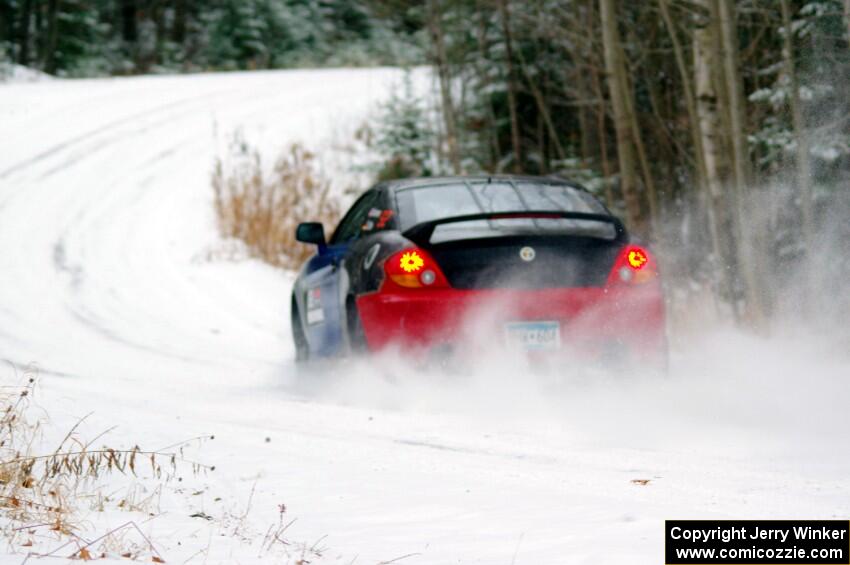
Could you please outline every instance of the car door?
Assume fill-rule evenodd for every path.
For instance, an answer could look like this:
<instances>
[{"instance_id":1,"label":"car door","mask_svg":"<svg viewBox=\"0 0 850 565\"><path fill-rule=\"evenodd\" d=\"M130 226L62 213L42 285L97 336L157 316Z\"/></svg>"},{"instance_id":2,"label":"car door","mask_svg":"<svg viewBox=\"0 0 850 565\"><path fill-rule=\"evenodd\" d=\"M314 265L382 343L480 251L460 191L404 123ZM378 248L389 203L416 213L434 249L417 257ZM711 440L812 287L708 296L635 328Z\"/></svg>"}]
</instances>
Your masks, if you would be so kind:
<instances>
[{"instance_id":1,"label":"car door","mask_svg":"<svg viewBox=\"0 0 850 565\"><path fill-rule=\"evenodd\" d=\"M344 301L348 288L348 278L343 263L351 247L360 236L370 210L380 197L378 191L371 190L367 192L357 200L339 224L325 249L310 259L304 271L305 275L301 285L304 327L307 340L312 354L323 357L333 356L344 352L345 341L344 328L345 316Z\"/></svg>"}]
</instances>

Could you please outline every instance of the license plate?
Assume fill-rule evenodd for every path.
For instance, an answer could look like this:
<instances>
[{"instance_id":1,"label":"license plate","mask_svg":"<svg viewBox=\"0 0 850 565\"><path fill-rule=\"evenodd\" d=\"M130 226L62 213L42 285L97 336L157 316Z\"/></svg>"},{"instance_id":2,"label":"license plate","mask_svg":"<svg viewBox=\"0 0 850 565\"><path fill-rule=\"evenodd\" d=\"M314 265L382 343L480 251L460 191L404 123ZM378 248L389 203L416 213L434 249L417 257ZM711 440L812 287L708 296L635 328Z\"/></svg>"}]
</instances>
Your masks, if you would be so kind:
<instances>
[{"instance_id":1,"label":"license plate","mask_svg":"<svg viewBox=\"0 0 850 565\"><path fill-rule=\"evenodd\" d=\"M531 322L509 322L504 325L505 334L508 345L527 351L556 350L560 348L561 343L560 334L560 323L556 321L535 321Z\"/></svg>"}]
</instances>

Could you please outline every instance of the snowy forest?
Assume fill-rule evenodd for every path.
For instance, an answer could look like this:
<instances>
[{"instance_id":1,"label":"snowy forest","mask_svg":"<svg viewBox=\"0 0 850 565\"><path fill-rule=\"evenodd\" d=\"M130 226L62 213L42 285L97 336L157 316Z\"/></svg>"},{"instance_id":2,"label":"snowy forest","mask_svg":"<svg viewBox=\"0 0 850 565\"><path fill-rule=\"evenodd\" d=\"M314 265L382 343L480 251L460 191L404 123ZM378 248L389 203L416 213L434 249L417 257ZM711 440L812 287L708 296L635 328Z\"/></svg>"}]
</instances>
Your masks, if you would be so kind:
<instances>
[{"instance_id":1,"label":"snowy forest","mask_svg":"<svg viewBox=\"0 0 850 565\"><path fill-rule=\"evenodd\" d=\"M91 76L316 66L342 66L409 63L421 60L414 34L420 26L389 6L382 8L379 2L349 2L345 0L216 0L205 2L194 0L1 0L0 5L0 61L4 57L20 64L63 76Z\"/></svg>"},{"instance_id":2,"label":"snowy forest","mask_svg":"<svg viewBox=\"0 0 850 565\"><path fill-rule=\"evenodd\" d=\"M370 124L385 162L378 177L488 172L558 174L583 183L626 219L634 231L663 250L664 269L683 284L679 292L708 291L724 312L756 328L782 306L779 295L796 297L788 302L805 310L808 297L825 293L846 274L843 262L829 259L845 253L847 188L850 177L850 0L655 0L637 3L620 0L429 0L423 3L404 0L213 0L0 0L0 59L67 77L323 66L432 66L436 105L417 98L401 85L379 123Z\"/></svg>"}]
</instances>

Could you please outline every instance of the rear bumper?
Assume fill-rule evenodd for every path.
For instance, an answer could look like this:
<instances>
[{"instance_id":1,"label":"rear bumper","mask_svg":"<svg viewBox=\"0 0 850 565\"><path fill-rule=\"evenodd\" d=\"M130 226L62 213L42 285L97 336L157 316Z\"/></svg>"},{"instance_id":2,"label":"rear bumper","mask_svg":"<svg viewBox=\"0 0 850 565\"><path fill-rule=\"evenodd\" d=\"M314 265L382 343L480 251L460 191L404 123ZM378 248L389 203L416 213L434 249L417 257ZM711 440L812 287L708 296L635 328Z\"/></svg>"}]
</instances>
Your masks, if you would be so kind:
<instances>
[{"instance_id":1,"label":"rear bumper","mask_svg":"<svg viewBox=\"0 0 850 565\"><path fill-rule=\"evenodd\" d=\"M633 357L655 358L666 353L666 341L663 296L659 284L652 283L638 287L519 290L489 290L417 289L404 292L378 292L358 297L357 305L369 349L375 351L393 344L416 349L427 349L447 345L456 346L460 343L487 344L503 339L502 328L506 322L543 320L560 322L561 345L590 357L602 356L614 348Z\"/></svg>"}]
</instances>

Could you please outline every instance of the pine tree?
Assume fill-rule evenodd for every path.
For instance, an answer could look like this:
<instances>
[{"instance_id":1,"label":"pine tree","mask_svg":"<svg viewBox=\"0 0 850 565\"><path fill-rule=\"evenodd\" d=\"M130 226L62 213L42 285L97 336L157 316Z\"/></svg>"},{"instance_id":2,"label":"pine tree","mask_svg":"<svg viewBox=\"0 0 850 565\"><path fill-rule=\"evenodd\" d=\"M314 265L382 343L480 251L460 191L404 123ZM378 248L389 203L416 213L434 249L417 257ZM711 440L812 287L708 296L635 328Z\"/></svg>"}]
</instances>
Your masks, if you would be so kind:
<instances>
[{"instance_id":1,"label":"pine tree","mask_svg":"<svg viewBox=\"0 0 850 565\"><path fill-rule=\"evenodd\" d=\"M85 0L60 0L57 5L55 46L51 54L53 70L59 75L82 76L95 76L108 73L111 66L107 50L106 37L109 27L101 21L99 9Z\"/></svg>"},{"instance_id":2,"label":"pine tree","mask_svg":"<svg viewBox=\"0 0 850 565\"><path fill-rule=\"evenodd\" d=\"M377 175L380 180L416 176L431 176L441 169L435 154L437 138L422 100L415 96L411 73L405 75L401 93L395 92L384 106L378 120L379 127L376 134L375 147L386 161Z\"/></svg>"}]
</instances>

